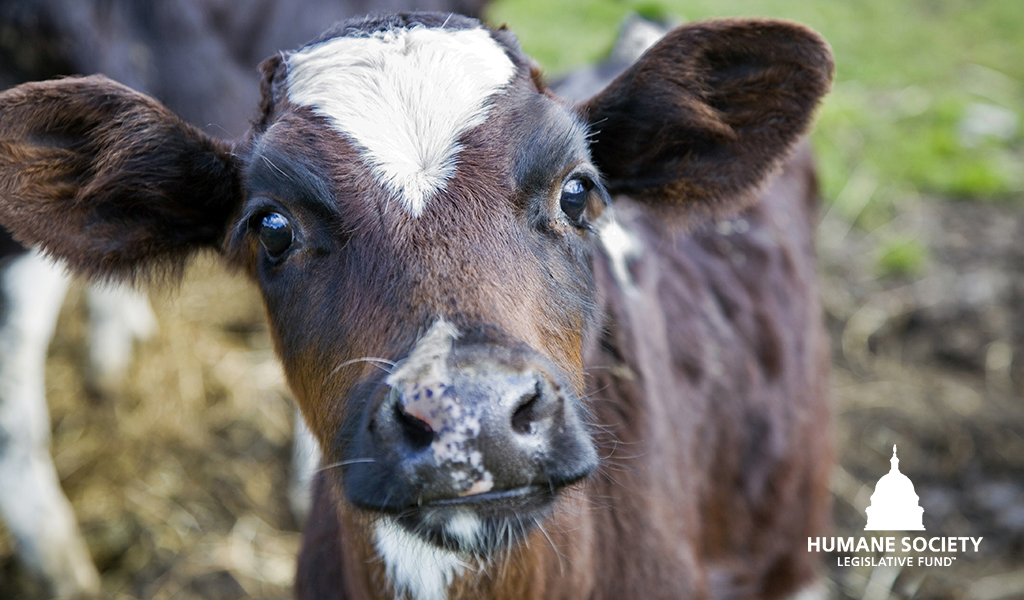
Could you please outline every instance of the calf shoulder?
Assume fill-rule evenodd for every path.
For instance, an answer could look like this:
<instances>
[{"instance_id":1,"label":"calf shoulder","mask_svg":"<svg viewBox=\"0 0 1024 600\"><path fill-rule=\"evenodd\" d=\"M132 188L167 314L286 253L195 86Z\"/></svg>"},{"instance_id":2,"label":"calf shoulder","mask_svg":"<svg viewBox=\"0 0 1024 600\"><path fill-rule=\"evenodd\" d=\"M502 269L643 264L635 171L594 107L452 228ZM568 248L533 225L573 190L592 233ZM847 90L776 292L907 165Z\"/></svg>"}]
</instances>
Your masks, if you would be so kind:
<instances>
[{"instance_id":1,"label":"calf shoulder","mask_svg":"<svg viewBox=\"0 0 1024 600\"><path fill-rule=\"evenodd\" d=\"M599 572L608 579L596 587L657 597L657 577L666 578L663 587L681 586L683 578L695 582L690 589L670 593L699 594L704 587L713 595L749 594L773 597L772 590L794 589L814 578L815 565L803 549L803 539L824 527L828 505L826 482L830 465L825 400L829 353L819 302L812 238L816 219L817 185L810 151L802 145L770 181L753 205L735 217L683 228L667 222L627 199L617 199L618 217L642 248L630 266L632 292L616 280L603 254L595 255L595 270L605 317L603 336L586 351L589 384L603 465L591 481L591 497L606 498L611 509L596 513L595 531L602 532ZM642 560L622 560L622 556L641 556Z\"/></svg>"}]
</instances>

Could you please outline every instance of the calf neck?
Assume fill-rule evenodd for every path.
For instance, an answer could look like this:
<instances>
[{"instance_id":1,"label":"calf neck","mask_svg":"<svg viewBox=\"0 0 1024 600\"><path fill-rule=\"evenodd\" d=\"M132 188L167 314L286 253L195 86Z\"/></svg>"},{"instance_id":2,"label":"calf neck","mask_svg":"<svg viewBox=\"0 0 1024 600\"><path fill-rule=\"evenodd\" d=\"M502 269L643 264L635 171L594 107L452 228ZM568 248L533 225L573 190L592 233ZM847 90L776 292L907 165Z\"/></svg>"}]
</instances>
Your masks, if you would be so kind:
<instances>
[{"instance_id":1,"label":"calf neck","mask_svg":"<svg viewBox=\"0 0 1024 600\"><path fill-rule=\"evenodd\" d=\"M25 85L0 95L0 221L24 242L38 244L85 275L131 279L162 268L179 269L194 251L211 247L253 278L263 294L274 340L293 392L325 456L295 586L305 598L624 598L783 597L814 581L814 568L799 542L822 524L825 502L824 381L827 359L816 302L810 238L814 175L805 152L791 156L832 76L828 45L801 25L767 21L720 21L687 25L670 33L596 97L579 105L556 98L510 32L452 15L416 13L345 21L305 47L264 61L261 106L249 135L230 147L186 125L156 102L98 76Z\"/></svg>"}]
</instances>

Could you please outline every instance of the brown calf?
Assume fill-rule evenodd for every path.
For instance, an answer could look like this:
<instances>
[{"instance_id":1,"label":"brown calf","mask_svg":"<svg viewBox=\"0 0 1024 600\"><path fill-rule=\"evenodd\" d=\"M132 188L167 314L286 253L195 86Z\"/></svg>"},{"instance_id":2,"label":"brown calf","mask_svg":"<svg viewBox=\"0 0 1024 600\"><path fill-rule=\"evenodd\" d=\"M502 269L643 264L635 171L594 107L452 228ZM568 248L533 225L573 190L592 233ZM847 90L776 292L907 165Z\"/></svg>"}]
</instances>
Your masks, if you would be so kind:
<instances>
[{"instance_id":1,"label":"brown calf","mask_svg":"<svg viewBox=\"0 0 1024 600\"><path fill-rule=\"evenodd\" d=\"M813 170L805 150L788 159L831 81L832 61L825 41L798 24L764 21L719 21L687 25L670 33L604 91L576 107L551 94L511 33L448 14L416 13L343 22L310 45L264 62L261 110L248 137L230 147L195 130L145 96L98 77L29 84L0 95L0 222L88 276L133 279L163 267L175 271L197 250L211 247L252 276L263 292L278 354L325 462L301 559L296 591L302 598L779 598L814 583L815 565L802 546L826 518L828 460L824 395L827 354L815 293L810 235L815 191ZM701 223L743 210L715 230Z\"/></svg>"}]
</instances>

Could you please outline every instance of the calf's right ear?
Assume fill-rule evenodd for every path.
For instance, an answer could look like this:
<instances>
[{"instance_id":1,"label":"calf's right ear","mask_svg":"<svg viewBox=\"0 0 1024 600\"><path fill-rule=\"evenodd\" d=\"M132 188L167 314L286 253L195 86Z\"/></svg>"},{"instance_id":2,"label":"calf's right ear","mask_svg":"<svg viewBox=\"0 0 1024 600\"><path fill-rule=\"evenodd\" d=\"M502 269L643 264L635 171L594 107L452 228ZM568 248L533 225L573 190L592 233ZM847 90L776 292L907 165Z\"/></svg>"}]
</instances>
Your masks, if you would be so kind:
<instances>
[{"instance_id":1,"label":"calf's right ear","mask_svg":"<svg viewBox=\"0 0 1024 600\"><path fill-rule=\"evenodd\" d=\"M217 248L242 197L238 165L226 143L214 139L185 123L155 100L99 75L25 84L0 93L0 223L25 245L41 246L47 253L65 261L73 271L95 278L130 280L157 267L182 268L190 254L204 247Z\"/></svg>"}]
</instances>

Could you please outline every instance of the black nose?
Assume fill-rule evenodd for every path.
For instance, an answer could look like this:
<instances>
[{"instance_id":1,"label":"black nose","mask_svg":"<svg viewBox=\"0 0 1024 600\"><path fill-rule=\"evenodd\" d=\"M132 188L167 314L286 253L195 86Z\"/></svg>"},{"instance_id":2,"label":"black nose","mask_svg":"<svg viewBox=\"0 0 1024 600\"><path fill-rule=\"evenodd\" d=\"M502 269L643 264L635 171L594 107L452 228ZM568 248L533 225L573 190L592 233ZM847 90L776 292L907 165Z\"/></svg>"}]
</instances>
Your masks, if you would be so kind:
<instances>
[{"instance_id":1,"label":"black nose","mask_svg":"<svg viewBox=\"0 0 1024 600\"><path fill-rule=\"evenodd\" d=\"M373 461L364 461L346 475L346 494L358 504L375 508L394 508L469 497L480 494L535 487L554 491L587 475L596 465L596 454L580 414L579 400L538 368L519 368L487 361L447 369L430 369L399 381L393 381L386 399L375 408L362 443L356 453L375 457Z\"/></svg>"}]
</instances>

